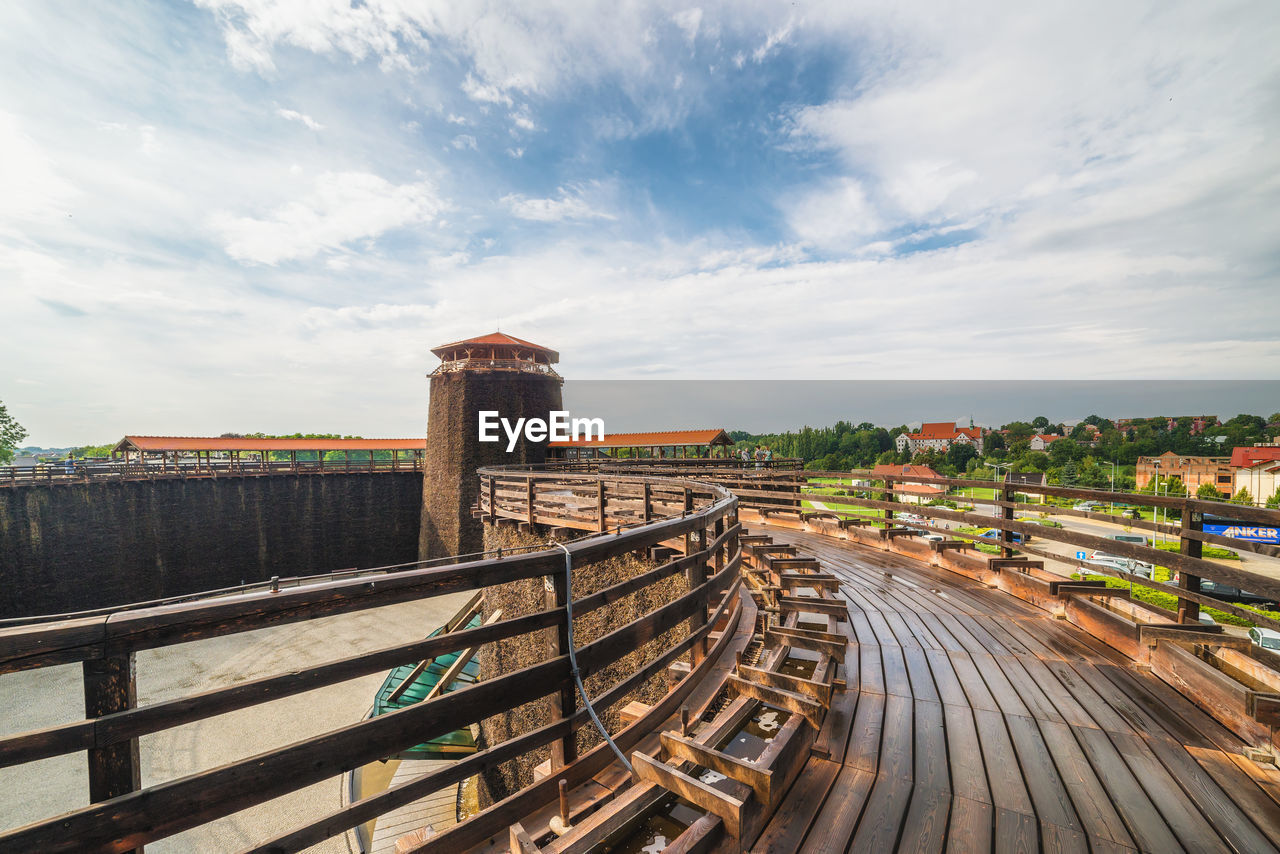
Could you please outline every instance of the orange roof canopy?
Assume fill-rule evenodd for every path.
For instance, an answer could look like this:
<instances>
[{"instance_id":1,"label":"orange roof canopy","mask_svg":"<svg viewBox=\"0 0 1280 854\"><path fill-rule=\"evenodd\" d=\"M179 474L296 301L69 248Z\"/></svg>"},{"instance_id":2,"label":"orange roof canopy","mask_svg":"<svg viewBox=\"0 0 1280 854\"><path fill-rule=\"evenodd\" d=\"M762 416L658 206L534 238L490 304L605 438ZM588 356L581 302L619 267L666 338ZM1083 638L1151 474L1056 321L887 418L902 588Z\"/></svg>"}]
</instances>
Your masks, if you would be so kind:
<instances>
[{"instance_id":1,"label":"orange roof canopy","mask_svg":"<svg viewBox=\"0 0 1280 854\"><path fill-rule=\"evenodd\" d=\"M547 443L549 447L580 447L605 448L689 446L732 445L732 441L723 429L695 430L637 433L619 433L606 435L604 439L557 441Z\"/></svg>"},{"instance_id":2,"label":"orange roof canopy","mask_svg":"<svg viewBox=\"0 0 1280 854\"><path fill-rule=\"evenodd\" d=\"M196 437L126 436L114 447L113 452L136 451L151 453L171 452L238 451L263 452L271 451L394 450L425 450L426 438L402 439L328 439Z\"/></svg>"},{"instance_id":3,"label":"orange roof canopy","mask_svg":"<svg viewBox=\"0 0 1280 854\"><path fill-rule=\"evenodd\" d=\"M489 347L498 349L507 348L519 350L528 350L543 354L553 363L559 361L559 354L555 351L520 338L499 332L438 346L432 349L432 353L443 360L460 350Z\"/></svg>"}]
</instances>

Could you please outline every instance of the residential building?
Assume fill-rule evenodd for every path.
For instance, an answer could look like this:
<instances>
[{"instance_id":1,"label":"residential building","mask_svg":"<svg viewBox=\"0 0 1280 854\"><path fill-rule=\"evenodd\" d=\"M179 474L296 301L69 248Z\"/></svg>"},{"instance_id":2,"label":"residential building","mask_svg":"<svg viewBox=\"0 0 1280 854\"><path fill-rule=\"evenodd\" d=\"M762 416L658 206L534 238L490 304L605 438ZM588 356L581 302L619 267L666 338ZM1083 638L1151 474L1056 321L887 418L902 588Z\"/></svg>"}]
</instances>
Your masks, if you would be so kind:
<instances>
[{"instance_id":1,"label":"residential building","mask_svg":"<svg viewBox=\"0 0 1280 854\"><path fill-rule=\"evenodd\" d=\"M1034 434L1031 438L1029 444L1031 451L1045 451L1051 442L1064 437L1054 434Z\"/></svg>"},{"instance_id":2,"label":"residential building","mask_svg":"<svg viewBox=\"0 0 1280 854\"><path fill-rule=\"evenodd\" d=\"M1199 416L1153 416L1157 418L1163 417L1166 421L1166 429L1171 431L1176 427L1179 420L1185 417L1191 418L1190 433L1194 435L1202 434L1206 428L1221 426L1221 422L1217 416L1211 415L1201 415ZM1129 429L1135 421L1148 420L1139 418L1121 418L1114 421L1116 428L1122 431Z\"/></svg>"},{"instance_id":3,"label":"residential building","mask_svg":"<svg viewBox=\"0 0 1280 854\"><path fill-rule=\"evenodd\" d=\"M912 477L927 478L939 478L939 474L928 466L918 465L878 464L872 470L872 477L878 480L891 476L895 482L895 488L900 488L896 495L897 500L905 503L924 504L931 500L942 498L945 494L945 488L929 484L903 482Z\"/></svg>"},{"instance_id":4,"label":"residential building","mask_svg":"<svg viewBox=\"0 0 1280 854\"><path fill-rule=\"evenodd\" d=\"M955 442L972 445L979 454L983 453L984 434L982 428L976 427L958 428L954 422L925 422L918 432L901 434L896 438L895 443L899 453L907 451L913 454L926 450L936 450L944 452Z\"/></svg>"},{"instance_id":5,"label":"residential building","mask_svg":"<svg viewBox=\"0 0 1280 854\"><path fill-rule=\"evenodd\" d=\"M1229 461L1233 477L1232 487L1234 493L1243 488L1247 489L1255 504L1262 505L1280 486L1280 444L1261 444L1250 447L1236 447Z\"/></svg>"},{"instance_id":6,"label":"residential building","mask_svg":"<svg viewBox=\"0 0 1280 854\"><path fill-rule=\"evenodd\" d=\"M1233 489L1233 477L1229 457L1184 456L1170 451L1156 457L1139 457L1136 466L1135 481L1138 489L1143 489L1158 474L1162 481L1171 478L1179 478L1189 494L1194 495L1203 483L1211 483L1223 496L1231 496Z\"/></svg>"}]
</instances>

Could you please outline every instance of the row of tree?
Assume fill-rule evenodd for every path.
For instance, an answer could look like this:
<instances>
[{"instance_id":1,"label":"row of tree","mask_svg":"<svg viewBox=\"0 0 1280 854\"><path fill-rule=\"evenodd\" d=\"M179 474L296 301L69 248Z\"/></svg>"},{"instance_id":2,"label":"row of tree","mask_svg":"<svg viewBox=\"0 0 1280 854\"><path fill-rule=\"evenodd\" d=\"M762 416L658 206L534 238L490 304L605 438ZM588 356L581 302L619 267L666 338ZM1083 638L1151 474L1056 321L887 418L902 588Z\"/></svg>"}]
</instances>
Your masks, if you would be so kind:
<instances>
[{"instance_id":1,"label":"row of tree","mask_svg":"<svg viewBox=\"0 0 1280 854\"><path fill-rule=\"evenodd\" d=\"M1280 412L1268 418L1242 413L1218 425L1206 425L1199 431L1192 417L1134 419L1120 428L1110 420L1092 414L1076 425L1052 424L1043 415L1027 421L1015 421L985 435L982 455L971 445L954 443L945 451L897 452L895 438L910 431L906 425L890 428L839 420L834 426L770 434L730 433L738 448L770 447L776 457L799 457L810 470L840 471L886 463L927 465L945 476L995 477L996 468L1016 472L1045 472L1049 483L1128 491L1134 490L1137 458L1171 451L1183 455L1228 456L1234 448L1275 440L1280 434ZM1031 438L1037 434L1059 436L1042 451L1031 450ZM1162 480L1161 491L1172 489L1174 494L1186 494L1180 480ZM1203 497L1222 497L1208 483L1198 493ZM1267 499L1268 506L1280 506L1280 491ZM1234 499L1253 503L1254 497L1241 492Z\"/></svg>"}]
</instances>

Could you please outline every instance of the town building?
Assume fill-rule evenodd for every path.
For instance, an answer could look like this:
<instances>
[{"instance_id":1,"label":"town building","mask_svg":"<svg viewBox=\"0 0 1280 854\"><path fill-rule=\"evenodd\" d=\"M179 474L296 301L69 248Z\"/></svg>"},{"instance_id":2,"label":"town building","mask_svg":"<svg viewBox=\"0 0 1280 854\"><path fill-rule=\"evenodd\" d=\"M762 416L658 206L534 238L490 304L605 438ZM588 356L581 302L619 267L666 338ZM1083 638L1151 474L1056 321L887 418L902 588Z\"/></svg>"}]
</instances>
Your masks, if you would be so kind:
<instances>
[{"instance_id":1,"label":"town building","mask_svg":"<svg viewBox=\"0 0 1280 854\"><path fill-rule=\"evenodd\" d=\"M910 478L940 478L939 474L930 467L921 465L879 464L872 469L872 478L879 480L891 477L897 490L895 499L903 503L924 504L932 500L943 498L945 494L945 488L929 484L904 482Z\"/></svg>"},{"instance_id":2,"label":"town building","mask_svg":"<svg viewBox=\"0 0 1280 854\"><path fill-rule=\"evenodd\" d=\"M1235 448L1230 459L1230 465L1233 478L1232 487L1234 493L1242 489L1247 489L1255 504L1261 505L1280 488L1280 444L1261 444L1256 446Z\"/></svg>"},{"instance_id":3,"label":"town building","mask_svg":"<svg viewBox=\"0 0 1280 854\"><path fill-rule=\"evenodd\" d=\"M1051 442L1064 437L1054 434L1034 434L1029 441L1030 450L1035 451L1045 451Z\"/></svg>"},{"instance_id":4,"label":"town building","mask_svg":"<svg viewBox=\"0 0 1280 854\"><path fill-rule=\"evenodd\" d=\"M1185 456L1169 451L1157 457L1139 457L1136 465L1135 482L1138 489L1144 489L1158 473L1161 481L1173 478L1179 478L1189 494L1194 495L1203 483L1211 483L1222 495L1230 497L1232 490L1233 478L1229 457Z\"/></svg>"},{"instance_id":5,"label":"town building","mask_svg":"<svg viewBox=\"0 0 1280 854\"><path fill-rule=\"evenodd\" d=\"M977 427L958 428L954 422L925 422L918 432L901 434L896 438L895 443L899 453L907 451L913 454L926 450L935 450L944 452L949 449L952 443L971 444L979 454L983 453L984 434L981 428Z\"/></svg>"},{"instance_id":6,"label":"town building","mask_svg":"<svg viewBox=\"0 0 1280 854\"><path fill-rule=\"evenodd\" d=\"M1207 428L1221 426L1221 422L1217 416L1211 415L1201 415L1199 416L1153 416L1157 418L1166 418L1166 429L1171 431L1177 427L1178 421L1184 418L1191 418L1190 435L1201 435ZM1113 422L1118 430L1125 431L1133 426L1135 422L1151 420L1140 418L1120 418Z\"/></svg>"}]
</instances>

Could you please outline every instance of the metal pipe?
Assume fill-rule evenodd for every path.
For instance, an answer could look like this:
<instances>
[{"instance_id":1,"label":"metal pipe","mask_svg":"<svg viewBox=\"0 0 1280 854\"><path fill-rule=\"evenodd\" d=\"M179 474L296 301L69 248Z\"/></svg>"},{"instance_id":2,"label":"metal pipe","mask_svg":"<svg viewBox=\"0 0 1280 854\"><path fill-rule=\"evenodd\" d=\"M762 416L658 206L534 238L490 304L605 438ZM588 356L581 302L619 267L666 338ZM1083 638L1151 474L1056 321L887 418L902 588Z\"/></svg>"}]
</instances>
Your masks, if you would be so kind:
<instances>
[{"instance_id":1,"label":"metal pipe","mask_svg":"<svg viewBox=\"0 0 1280 854\"><path fill-rule=\"evenodd\" d=\"M632 772L632 765L618 747L596 713L583 684L576 657L573 629L572 607L573 603L572 582L572 554L563 543L554 543L565 552L566 600L565 604L567 629L568 651L572 674L585 707L596 727L629 773Z\"/></svg>"}]
</instances>

